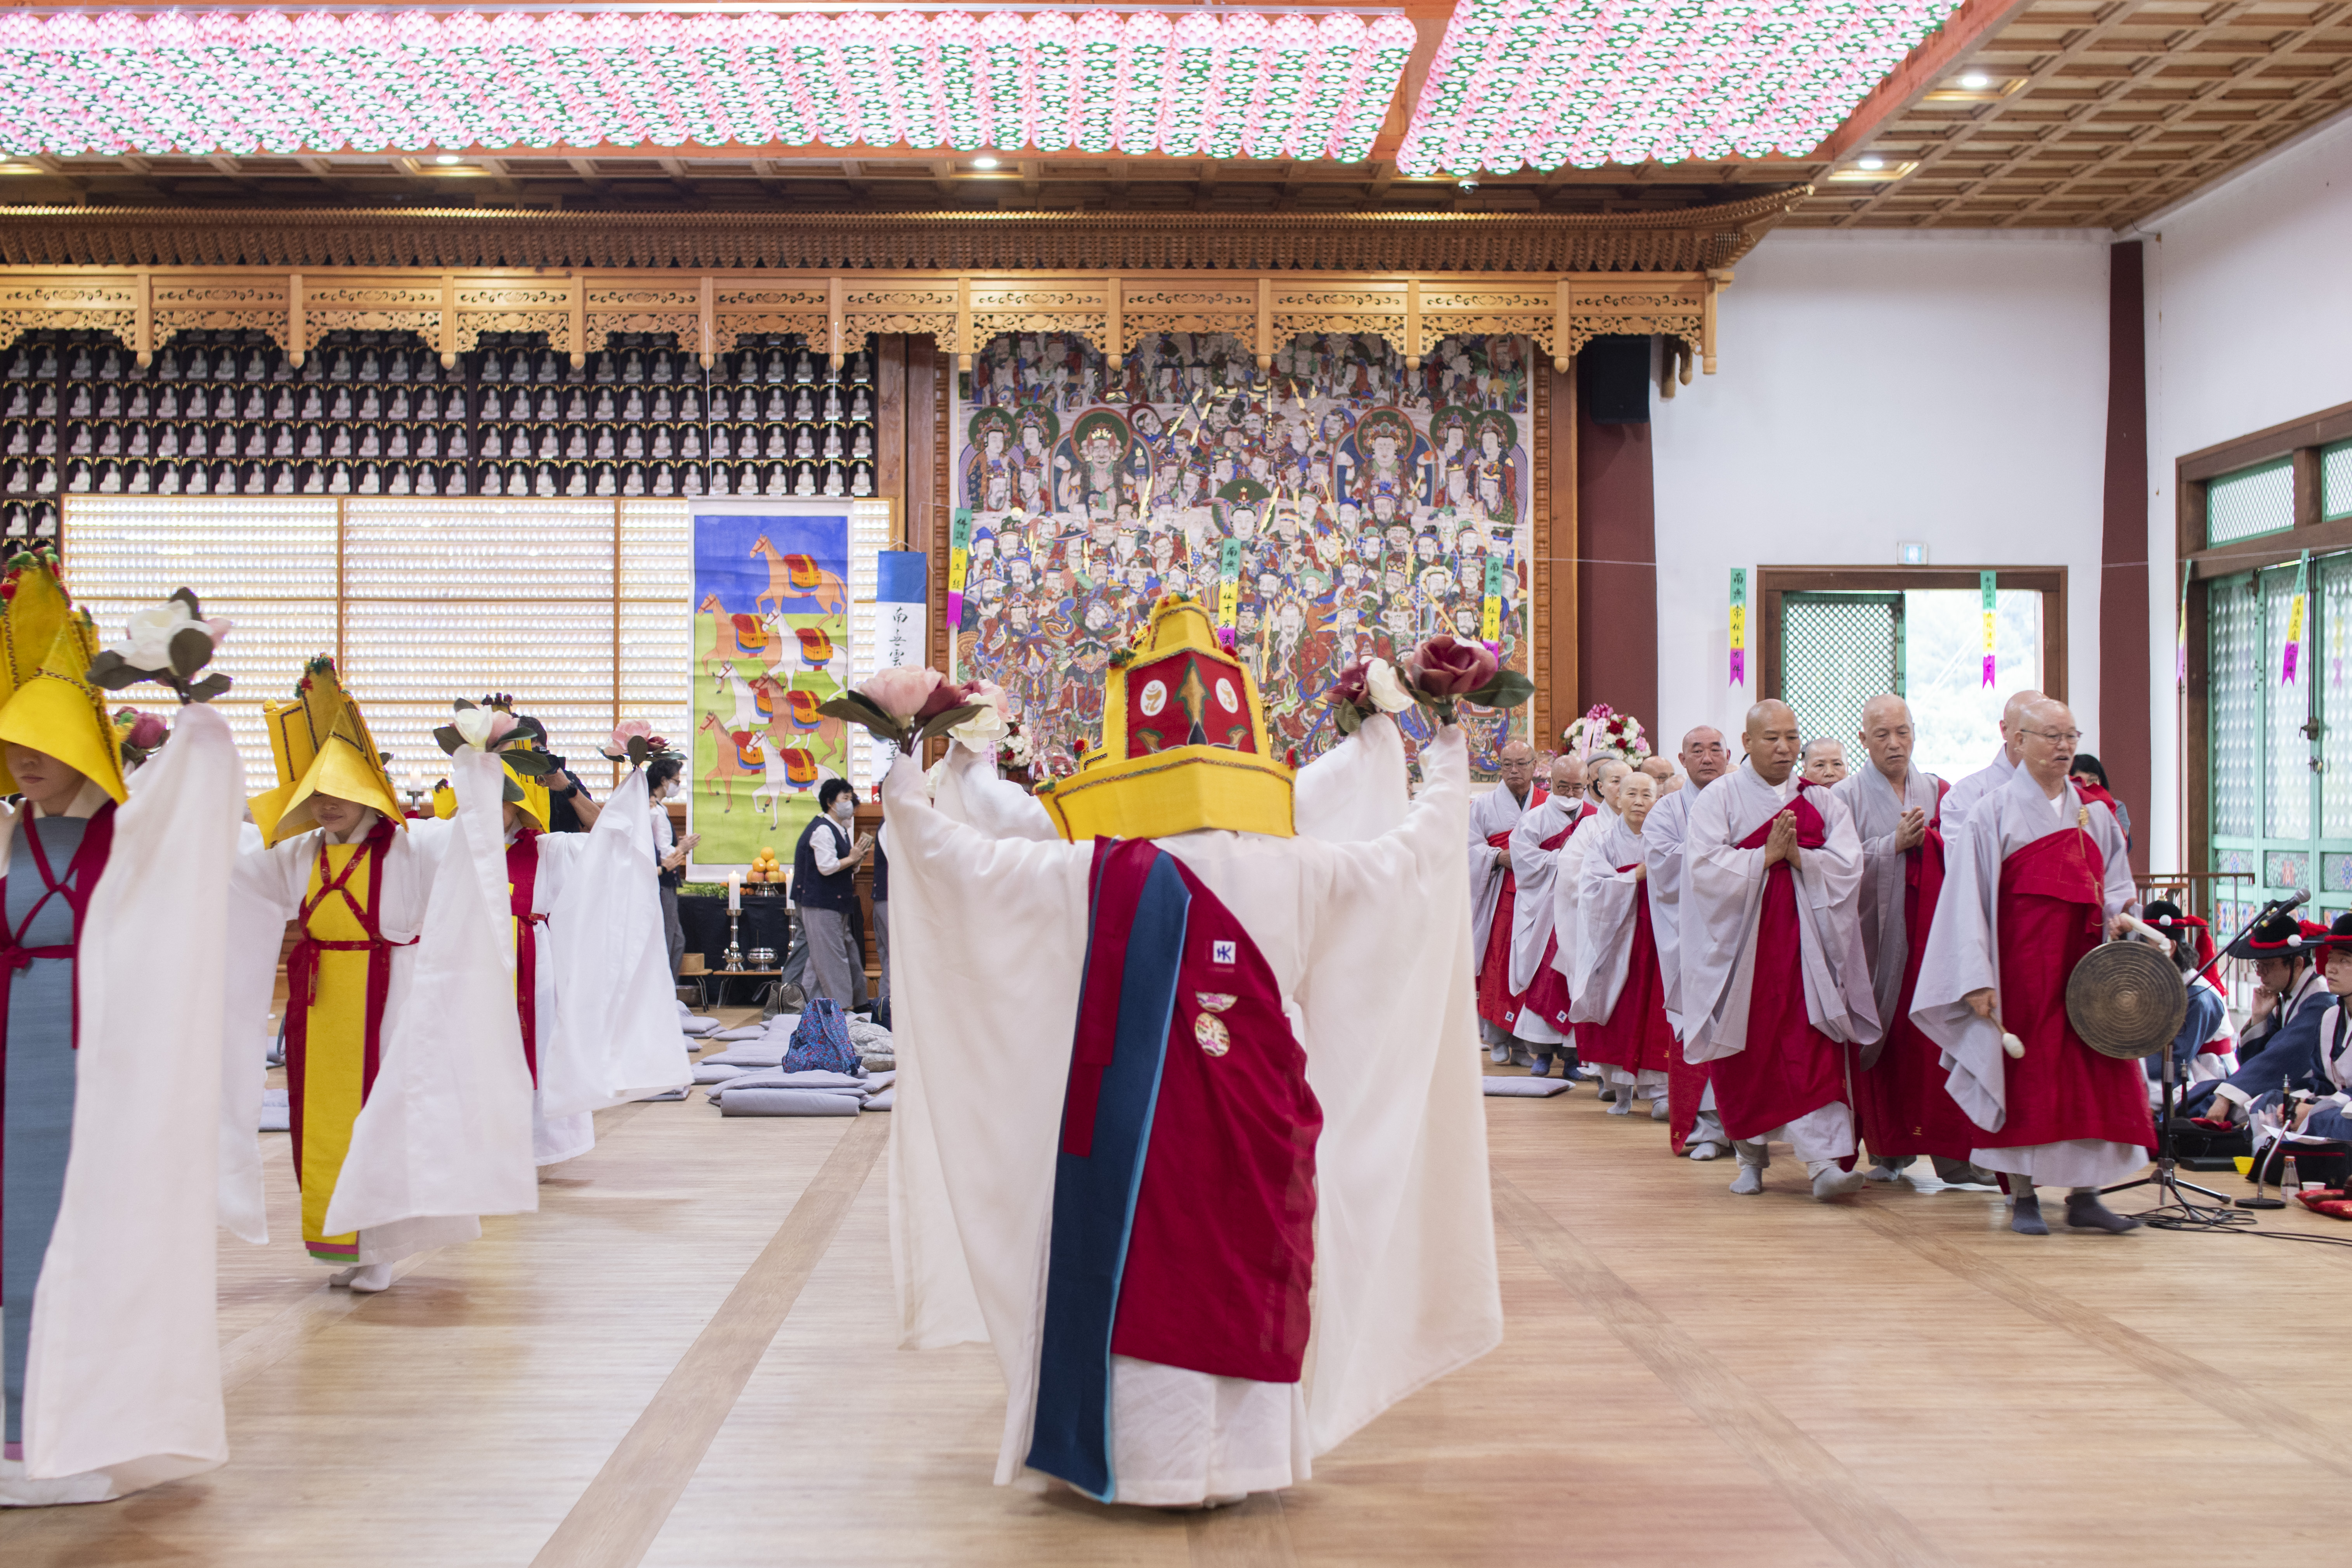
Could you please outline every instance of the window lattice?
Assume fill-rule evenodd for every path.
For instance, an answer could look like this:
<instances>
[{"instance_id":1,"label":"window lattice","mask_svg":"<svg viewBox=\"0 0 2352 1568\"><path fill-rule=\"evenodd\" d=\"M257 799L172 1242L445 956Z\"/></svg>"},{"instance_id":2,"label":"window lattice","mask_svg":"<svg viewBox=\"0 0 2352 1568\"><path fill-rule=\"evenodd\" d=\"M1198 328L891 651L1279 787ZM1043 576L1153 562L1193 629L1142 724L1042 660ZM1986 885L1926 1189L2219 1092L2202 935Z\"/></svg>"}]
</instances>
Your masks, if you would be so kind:
<instances>
[{"instance_id":1,"label":"window lattice","mask_svg":"<svg viewBox=\"0 0 2352 1568\"><path fill-rule=\"evenodd\" d=\"M2352 513L2352 442L2345 442L2324 449L2321 456L2322 513L2329 520Z\"/></svg>"},{"instance_id":2,"label":"window lattice","mask_svg":"<svg viewBox=\"0 0 2352 1568\"><path fill-rule=\"evenodd\" d=\"M2208 546L2216 546L2290 529L2294 521L2294 489L2291 459L2280 459L2214 479L2209 484L2206 498Z\"/></svg>"},{"instance_id":3,"label":"window lattice","mask_svg":"<svg viewBox=\"0 0 2352 1568\"><path fill-rule=\"evenodd\" d=\"M2312 749L2302 730L2309 715L2309 674L2304 672L2293 685L2281 680L2296 571L2288 566L2262 574L2264 656L2256 670L2266 705L2267 751L2266 833L2273 837L2307 838L2311 830L2313 788L2307 762Z\"/></svg>"},{"instance_id":4,"label":"window lattice","mask_svg":"<svg viewBox=\"0 0 2352 1568\"><path fill-rule=\"evenodd\" d=\"M2222 837L2251 837L2257 834L2257 722L2263 687L2260 601L2252 595L2251 575L2221 580L2212 585L2209 601L2209 707L2211 733L2213 832Z\"/></svg>"},{"instance_id":5,"label":"window lattice","mask_svg":"<svg viewBox=\"0 0 2352 1568\"><path fill-rule=\"evenodd\" d=\"M2352 701L2344 686L2347 637L2352 637L2352 554L2337 554L2315 561L2314 571L2318 619L2312 631L2312 669L2325 713L2320 747L2325 768L2320 775L2322 837L2352 839Z\"/></svg>"},{"instance_id":6,"label":"window lattice","mask_svg":"<svg viewBox=\"0 0 2352 1568\"><path fill-rule=\"evenodd\" d=\"M1782 599L1781 686L1783 699L1795 711L1802 735L1846 740L1859 732L1863 706L1871 698L1897 689L1904 608L1901 595L1812 595L1790 593Z\"/></svg>"}]
</instances>

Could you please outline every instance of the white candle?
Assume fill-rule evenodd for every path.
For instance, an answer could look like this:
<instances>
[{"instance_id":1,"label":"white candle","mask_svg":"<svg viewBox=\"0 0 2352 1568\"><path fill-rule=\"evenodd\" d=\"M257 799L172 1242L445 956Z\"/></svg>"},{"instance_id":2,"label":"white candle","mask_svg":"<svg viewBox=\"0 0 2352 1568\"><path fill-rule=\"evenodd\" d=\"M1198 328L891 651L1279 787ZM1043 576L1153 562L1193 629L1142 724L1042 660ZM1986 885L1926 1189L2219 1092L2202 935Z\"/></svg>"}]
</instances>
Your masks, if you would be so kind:
<instances>
[{"instance_id":1,"label":"white candle","mask_svg":"<svg viewBox=\"0 0 2352 1568\"><path fill-rule=\"evenodd\" d=\"M730 913L740 912L740 872L730 871L729 878L728 909Z\"/></svg>"}]
</instances>

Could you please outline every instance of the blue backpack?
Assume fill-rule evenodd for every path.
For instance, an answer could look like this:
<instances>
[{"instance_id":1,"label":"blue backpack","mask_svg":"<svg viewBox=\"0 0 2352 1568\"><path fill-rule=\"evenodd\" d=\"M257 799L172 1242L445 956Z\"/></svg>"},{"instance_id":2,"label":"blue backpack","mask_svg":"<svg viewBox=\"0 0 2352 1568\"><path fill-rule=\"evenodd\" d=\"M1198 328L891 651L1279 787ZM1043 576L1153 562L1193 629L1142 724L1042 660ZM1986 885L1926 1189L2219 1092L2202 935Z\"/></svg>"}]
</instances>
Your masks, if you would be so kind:
<instances>
[{"instance_id":1,"label":"blue backpack","mask_svg":"<svg viewBox=\"0 0 2352 1568\"><path fill-rule=\"evenodd\" d=\"M791 1044L781 1066L783 1072L820 1070L863 1076L861 1058L850 1040L844 1014L831 998L818 997L810 999L792 1036Z\"/></svg>"}]
</instances>

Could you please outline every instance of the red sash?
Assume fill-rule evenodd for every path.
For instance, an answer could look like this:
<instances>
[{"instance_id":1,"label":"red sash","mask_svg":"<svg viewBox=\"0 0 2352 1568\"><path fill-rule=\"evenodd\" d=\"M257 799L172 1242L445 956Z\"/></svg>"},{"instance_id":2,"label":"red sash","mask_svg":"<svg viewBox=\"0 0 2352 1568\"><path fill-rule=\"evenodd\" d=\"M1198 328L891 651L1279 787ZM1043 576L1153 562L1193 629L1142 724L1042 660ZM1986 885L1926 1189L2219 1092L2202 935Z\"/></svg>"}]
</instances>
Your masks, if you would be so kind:
<instances>
[{"instance_id":1,"label":"red sash","mask_svg":"<svg viewBox=\"0 0 2352 1568\"><path fill-rule=\"evenodd\" d=\"M1580 1056L1584 1062L1612 1066L1629 1072L1669 1072L1675 1053L1674 1037L1664 1008L1664 985L1649 905L1647 879L1635 885L1633 926L1628 943L1628 973L1609 1018L1583 1026L1579 1036ZM1616 868L1622 873L1634 868L1630 865Z\"/></svg>"},{"instance_id":2,"label":"red sash","mask_svg":"<svg viewBox=\"0 0 2352 1568\"><path fill-rule=\"evenodd\" d=\"M1516 905L1516 875L1507 860L1501 870L1502 880L1477 977L1477 1015L1484 1020L1507 1031L1517 1007L1508 984L1510 942ZM1489 836L1486 842L1493 848L1507 849L1510 837L1509 829Z\"/></svg>"},{"instance_id":3,"label":"red sash","mask_svg":"<svg viewBox=\"0 0 2352 1568\"><path fill-rule=\"evenodd\" d=\"M110 857L115 805L110 799L87 820L80 842L62 880L54 874L29 801L23 806L18 824L45 890L27 911L23 921L11 926L0 919L0 1062L5 1062L5 1029L14 975L37 959L61 959L77 965L71 975L71 1047L79 1049L78 947L88 900ZM26 947L21 940L50 899L64 897L73 915L74 940L68 943ZM0 874L0 910L5 910L6 877Z\"/></svg>"},{"instance_id":4,"label":"red sash","mask_svg":"<svg viewBox=\"0 0 2352 1568\"><path fill-rule=\"evenodd\" d=\"M1744 1049L1712 1063L1717 1107L1727 1134L1735 1140L1754 1140L1804 1114L1847 1098L1845 1048L1811 1024L1805 1000L1801 937L1793 870L1786 860L1774 863L1767 871L1755 936L1756 949ZM1819 848L1827 841L1824 820L1805 795L1817 786L1801 780L1799 792L1785 809L1795 814L1799 848ZM1779 813L1773 813L1737 847L1748 849L1763 848Z\"/></svg>"},{"instance_id":5,"label":"red sash","mask_svg":"<svg viewBox=\"0 0 2352 1568\"><path fill-rule=\"evenodd\" d=\"M1554 963L1559 950L1558 931L1553 931L1528 987L1511 998L1513 1004L1508 1026L1516 1036L1520 1015L1529 1011L1549 1023L1564 1038L1573 1041L1577 1036L1570 1021L1570 997L1565 979ZM1557 853L1584 819L1580 813L1538 847L1545 851Z\"/></svg>"},{"instance_id":6,"label":"red sash","mask_svg":"<svg viewBox=\"0 0 2352 1568\"><path fill-rule=\"evenodd\" d=\"M2064 990L2077 962L2104 937L2104 858L2091 834L2069 827L2012 851L2003 862L1997 896L1999 1005L2000 1020L2026 1046L2022 1058L2003 1058L2007 1114L2001 1131L1975 1133L1975 1147L2008 1148L2086 1138L2153 1148L2155 1138L2141 1063L2107 1058L2091 1049L2074 1034L2064 1008Z\"/></svg>"},{"instance_id":7,"label":"red sash","mask_svg":"<svg viewBox=\"0 0 2352 1568\"><path fill-rule=\"evenodd\" d=\"M1875 1062L1855 1075L1855 1108L1862 1137L1873 1156L1885 1159L1922 1155L1964 1161L1972 1148L1981 1146L1980 1133L1946 1089L1948 1073L1940 1066L1940 1047L1919 1030L1910 1017L1916 984L1945 877L1947 844L1940 831L1940 804L1951 786L1939 781L1937 807L1921 844L1906 852L1905 900L1906 962L1894 1015L1885 1024L1885 1039Z\"/></svg>"},{"instance_id":8,"label":"red sash","mask_svg":"<svg viewBox=\"0 0 2352 1568\"><path fill-rule=\"evenodd\" d=\"M510 912L515 921L517 1001L523 1048L534 1088L537 1084L536 1045L536 931L547 917L532 913L538 862L536 846L540 830L524 826L507 848L506 858L509 887Z\"/></svg>"},{"instance_id":9,"label":"red sash","mask_svg":"<svg viewBox=\"0 0 2352 1568\"><path fill-rule=\"evenodd\" d=\"M381 816L340 873L329 877L323 869L325 842L319 846L321 867L320 890L303 900L297 917L303 932L288 956L289 996L285 1016L286 1060L290 1104L302 1106L308 1042L308 1013L316 994L321 952L331 951L364 951L369 954L362 1058L362 1100L363 1104L379 1067L382 1020L388 994L392 948L415 944L418 938L394 943L382 935L378 913L382 892L383 858L396 828L389 817ZM331 894L343 898L367 936L362 941L323 940L310 935L310 919ZM297 1176L302 1169L301 1115L291 1118L292 1154ZM351 879L363 866L367 868L366 902L353 899L347 888Z\"/></svg>"}]
</instances>

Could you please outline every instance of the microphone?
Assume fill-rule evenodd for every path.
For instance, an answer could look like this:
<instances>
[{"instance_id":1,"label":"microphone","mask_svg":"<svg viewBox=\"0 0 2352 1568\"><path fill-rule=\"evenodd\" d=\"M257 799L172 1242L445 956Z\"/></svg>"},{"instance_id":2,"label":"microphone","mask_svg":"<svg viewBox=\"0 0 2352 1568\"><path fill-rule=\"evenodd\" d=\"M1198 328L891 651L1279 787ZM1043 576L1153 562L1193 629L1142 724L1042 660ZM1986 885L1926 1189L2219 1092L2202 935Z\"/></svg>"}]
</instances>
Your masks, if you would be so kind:
<instances>
[{"instance_id":1,"label":"microphone","mask_svg":"<svg viewBox=\"0 0 2352 1568\"><path fill-rule=\"evenodd\" d=\"M2308 901L2311 896L2309 890L2298 890L2290 898L2274 902L2273 907L2276 911L2283 914L2299 908Z\"/></svg>"}]
</instances>

